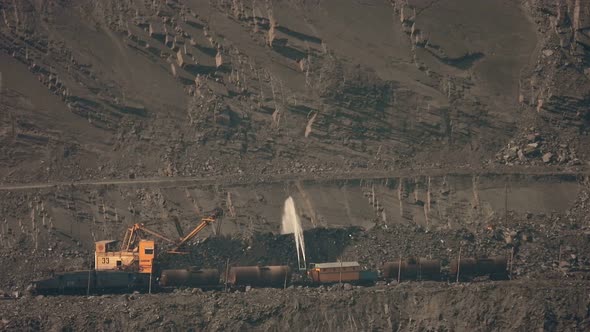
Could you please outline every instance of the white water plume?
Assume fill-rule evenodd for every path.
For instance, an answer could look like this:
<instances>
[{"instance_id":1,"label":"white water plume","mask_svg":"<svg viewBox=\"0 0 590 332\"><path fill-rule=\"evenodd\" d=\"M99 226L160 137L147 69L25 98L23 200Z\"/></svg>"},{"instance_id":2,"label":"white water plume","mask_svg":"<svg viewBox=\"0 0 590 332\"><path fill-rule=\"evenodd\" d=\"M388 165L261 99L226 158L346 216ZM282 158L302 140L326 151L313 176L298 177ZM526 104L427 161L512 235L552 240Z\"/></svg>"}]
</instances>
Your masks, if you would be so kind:
<instances>
[{"instance_id":1,"label":"white water plume","mask_svg":"<svg viewBox=\"0 0 590 332\"><path fill-rule=\"evenodd\" d=\"M305 248L303 232L300 219L296 211L294 201L290 195L286 200L284 205L284 209L282 219L282 225L281 234L294 234L295 241L297 253L298 262L300 269L301 267L305 268L306 266ZM301 264L303 261L303 265Z\"/></svg>"}]
</instances>

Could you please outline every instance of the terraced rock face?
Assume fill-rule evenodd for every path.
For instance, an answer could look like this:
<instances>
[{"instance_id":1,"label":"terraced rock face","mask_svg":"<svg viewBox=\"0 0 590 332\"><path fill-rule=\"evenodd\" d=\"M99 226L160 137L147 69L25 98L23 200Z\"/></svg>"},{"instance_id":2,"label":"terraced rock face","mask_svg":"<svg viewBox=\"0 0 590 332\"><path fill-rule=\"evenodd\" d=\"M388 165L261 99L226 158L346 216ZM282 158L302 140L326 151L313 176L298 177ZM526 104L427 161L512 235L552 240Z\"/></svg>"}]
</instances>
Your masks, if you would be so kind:
<instances>
[{"instance_id":1,"label":"terraced rock face","mask_svg":"<svg viewBox=\"0 0 590 332\"><path fill-rule=\"evenodd\" d=\"M1 1L0 48L1 95L0 140L0 178L2 183L51 183L83 180L194 177L238 178L252 182L282 174L295 179L304 173L327 179L352 171L370 175L377 171L441 168L449 173L460 167L481 174L502 164L509 166L585 165L585 92L589 85L585 77L586 4L578 2L531 1L520 3L489 1L483 6L469 1L370 1L361 3L282 1L271 2L241 1L206 3L199 1L112 1Z\"/></svg>"},{"instance_id":2,"label":"terraced rock face","mask_svg":"<svg viewBox=\"0 0 590 332\"><path fill-rule=\"evenodd\" d=\"M522 89L532 71L545 36L534 31L544 25L530 20L530 10L516 3L492 2L480 7L469 1L385 1L358 3L278 1L267 4L255 1L205 3L201 1L150 1L2 2L4 24L0 24L2 57L2 103L5 108L0 126L3 153L0 165L4 182L125 177L227 174L240 171L250 174L292 172L291 165L296 162L338 170L365 168L382 169L415 165L482 163L500 149L520 126L523 106L518 99L539 100Z\"/></svg>"}]
</instances>

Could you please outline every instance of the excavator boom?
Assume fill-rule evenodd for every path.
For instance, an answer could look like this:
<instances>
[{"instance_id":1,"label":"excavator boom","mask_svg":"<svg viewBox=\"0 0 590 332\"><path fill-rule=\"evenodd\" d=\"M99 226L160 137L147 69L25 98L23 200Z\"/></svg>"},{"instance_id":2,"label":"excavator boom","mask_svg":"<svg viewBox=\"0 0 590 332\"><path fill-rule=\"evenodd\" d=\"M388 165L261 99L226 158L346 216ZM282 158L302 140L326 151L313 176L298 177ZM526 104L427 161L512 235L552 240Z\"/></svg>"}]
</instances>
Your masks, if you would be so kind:
<instances>
[{"instance_id":1,"label":"excavator boom","mask_svg":"<svg viewBox=\"0 0 590 332\"><path fill-rule=\"evenodd\" d=\"M167 237L161 234L146 227L144 224L137 223L132 226L128 228L124 236L121 246L121 251L134 251L138 245L140 239L139 232L144 232L151 235L170 243L175 243L175 241L170 239Z\"/></svg>"},{"instance_id":2,"label":"excavator boom","mask_svg":"<svg viewBox=\"0 0 590 332\"><path fill-rule=\"evenodd\" d=\"M139 225L137 224L136 224L131 227L128 228L121 243L121 251L130 251L131 246L134 241L135 243L136 233L136 225Z\"/></svg>"},{"instance_id":3,"label":"excavator boom","mask_svg":"<svg viewBox=\"0 0 590 332\"><path fill-rule=\"evenodd\" d=\"M196 227L188 234L179 241L176 247L169 251L169 253L180 254L184 254L187 252L180 251L180 248L186 243L195 237L199 233L207 226L216 221L217 217L221 215L222 211L220 209L216 209L207 217L202 218L200 224Z\"/></svg>"},{"instance_id":4,"label":"excavator boom","mask_svg":"<svg viewBox=\"0 0 590 332\"><path fill-rule=\"evenodd\" d=\"M158 233L149 229L142 225L141 230L158 238L168 242L170 243L174 243L175 241L170 239L165 236Z\"/></svg>"}]
</instances>

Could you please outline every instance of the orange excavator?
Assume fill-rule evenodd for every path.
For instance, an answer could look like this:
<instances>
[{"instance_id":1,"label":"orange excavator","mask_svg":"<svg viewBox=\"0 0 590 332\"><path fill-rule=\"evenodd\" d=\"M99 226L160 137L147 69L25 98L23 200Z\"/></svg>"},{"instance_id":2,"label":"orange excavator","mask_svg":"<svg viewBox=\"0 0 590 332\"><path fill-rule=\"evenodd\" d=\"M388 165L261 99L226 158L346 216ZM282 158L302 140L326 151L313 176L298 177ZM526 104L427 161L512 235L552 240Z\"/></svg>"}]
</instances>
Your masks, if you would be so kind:
<instances>
[{"instance_id":1,"label":"orange excavator","mask_svg":"<svg viewBox=\"0 0 590 332\"><path fill-rule=\"evenodd\" d=\"M153 271L153 263L156 256L156 245L154 240L149 240L145 239L147 234L174 245L173 249L169 250L168 253L177 254L186 254L181 249L186 243L192 239L207 226L216 221L222 215L222 210L217 208L207 216L202 218L201 221L190 233L176 241L148 228L143 224L135 224L127 229L119 248L116 247L117 240L106 240L95 242L95 270L131 270L151 274Z\"/></svg>"},{"instance_id":2,"label":"orange excavator","mask_svg":"<svg viewBox=\"0 0 590 332\"><path fill-rule=\"evenodd\" d=\"M156 245L154 240L149 240L145 239L147 234L171 243L176 242L163 235L146 227L144 224L136 223L127 229L118 249L116 246L118 241L114 240L106 240L95 242L95 270L128 270L137 271L141 273L152 273L153 263L155 256Z\"/></svg>"}]
</instances>

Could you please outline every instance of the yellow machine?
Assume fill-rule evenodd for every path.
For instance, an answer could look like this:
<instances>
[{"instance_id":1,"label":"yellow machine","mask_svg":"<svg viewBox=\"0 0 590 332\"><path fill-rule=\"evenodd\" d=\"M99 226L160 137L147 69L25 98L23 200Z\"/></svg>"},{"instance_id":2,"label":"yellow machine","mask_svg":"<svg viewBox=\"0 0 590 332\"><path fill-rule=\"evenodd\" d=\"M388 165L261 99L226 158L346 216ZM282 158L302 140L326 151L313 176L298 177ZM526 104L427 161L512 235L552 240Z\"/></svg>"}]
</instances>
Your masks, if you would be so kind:
<instances>
[{"instance_id":1,"label":"yellow machine","mask_svg":"<svg viewBox=\"0 0 590 332\"><path fill-rule=\"evenodd\" d=\"M95 270L127 270L136 271L140 273L152 273L156 251L156 244L154 240L144 240L142 235L149 234L167 242L174 244L174 248L167 252L175 254L182 254L186 252L179 251L182 246L193 238L208 225L214 222L221 213L221 210L215 208L214 212L207 217L202 218L198 226L193 229L189 234L175 241L155 231L148 229L144 224L135 224L127 229L120 247L116 247L117 240L106 240L95 242Z\"/></svg>"},{"instance_id":2,"label":"yellow machine","mask_svg":"<svg viewBox=\"0 0 590 332\"><path fill-rule=\"evenodd\" d=\"M135 254L132 252L125 252L119 251L114 248L118 241L114 240L103 240L95 243L95 264L96 270L108 270L123 269L124 266L130 266L135 259Z\"/></svg>"},{"instance_id":3,"label":"yellow machine","mask_svg":"<svg viewBox=\"0 0 590 332\"><path fill-rule=\"evenodd\" d=\"M149 229L142 224L135 224L128 228L125 234L120 248L116 248L117 241L113 240L106 240L95 242L95 270L128 270L137 271L141 273L151 273L156 249L155 241L151 240L146 240L141 238L142 232L149 234L169 242L174 243L174 241L156 232Z\"/></svg>"},{"instance_id":4,"label":"yellow machine","mask_svg":"<svg viewBox=\"0 0 590 332\"><path fill-rule=\"evenodd\" d=\"M117 240L104 240L95 243L95 270L135 270L141 273L151 273L155 254L155 242L152 240L140 240L137 249L132 251L122 251L115 247Z\"/></svg>"}]
</instances>

